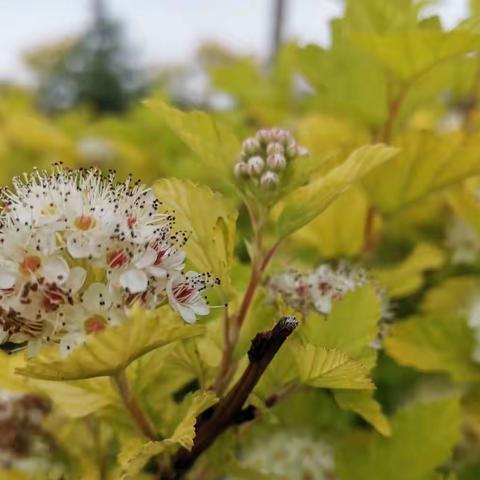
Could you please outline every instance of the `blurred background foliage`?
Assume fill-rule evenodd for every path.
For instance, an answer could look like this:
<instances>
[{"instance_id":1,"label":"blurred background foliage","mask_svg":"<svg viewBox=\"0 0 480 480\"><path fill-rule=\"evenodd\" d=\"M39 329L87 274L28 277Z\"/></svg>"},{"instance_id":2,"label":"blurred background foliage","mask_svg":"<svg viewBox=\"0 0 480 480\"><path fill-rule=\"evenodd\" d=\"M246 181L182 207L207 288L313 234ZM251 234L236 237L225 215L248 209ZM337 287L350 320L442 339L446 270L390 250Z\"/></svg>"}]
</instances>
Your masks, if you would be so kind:
<instances>
[{"instance_id":1,"label":"blurred background foliage","mask_svg":"<svg viewBox=\"0 0 480 480\"><path fill-rule=\"evenodd\" d=\"M163 100L183 110L202 109L241 140L261 128L280 125L291 129L308 151L317 176L343 161L353 149L369 143L381 142L400 147L399 154L367 175L366 179L330 205L325 212L291 236L272 269L290 267L311 268L324 261L348 260L366 265L391 298L392 318L374 370L375 397L390 419L393 435L389 440L368 426L367 421L383 431L378 411L356 415L349 410L349 398L338 399L331 389L307 389L274 409L271 419L247 432L245 443L274 438L279 430L299 429L338 443L336 474L300 478L338 478L344 480L475 480L480 478L480 352L480 336L472 308L480 296L480 105L480 2L471 0L471 15L452 30L445 30L436 14L423 14L430 1L396 0L346 0L343 16L331 22L331 44L327 47L289 43L278 44L268 65L213 44L201 45L194 65L166 68L153 77L137 69L119 27L99 2L94 2L92 25L82 36L35 48L24 59L38 78L38 88L28 89L10 83L0 86L0 183L8 184L12 176L57 161L76 167L96 165L104 169L116 168L122 176L130 172L148 183L165 176L190 179L207 184L234 198L233 190L224 187L221 169L207 168L185 144L166 112L151 105ZM87 463L82 452L95 450L93 443L82 447L67 439L90 438L107 452L115 441L108 426L74 421L69 429L60 429L83 478L117 478L118 470L106 476ZM283 478L256 474L250 467L226 462L239 447L239 437L232 435L216 446L199 467L199 478L232 478L225 472L211 473L212 465L228 464L227 472L235 478ZM233 282L239 290L246 284L244 238L250 233L245 213L241 211ZM176 388L191 380L192 352L182 352L178 376L157 372L159 381ZM252 315L249 333L268 323L259 306ZM103 406L106 419L122 418L114 401ZM217 362L213 339L204 362L212 367ZM203 87L192 96L189 81L199 75ZM164 414L168 418L174 399L169 398ZM92 388L91 399L100 399ZM410 404L412 409L396 411ZM89 435L78 433L87 427Z\"/></svg>"}]
</instances>

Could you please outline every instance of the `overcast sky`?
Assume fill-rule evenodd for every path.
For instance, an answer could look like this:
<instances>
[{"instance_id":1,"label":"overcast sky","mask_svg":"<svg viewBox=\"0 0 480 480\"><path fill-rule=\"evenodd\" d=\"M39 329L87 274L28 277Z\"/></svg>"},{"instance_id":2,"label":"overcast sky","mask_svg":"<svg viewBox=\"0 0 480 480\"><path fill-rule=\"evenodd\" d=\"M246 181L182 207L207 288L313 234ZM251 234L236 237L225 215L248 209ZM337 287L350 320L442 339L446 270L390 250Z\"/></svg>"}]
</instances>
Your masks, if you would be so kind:
<instances>
[{"instance_id":1,"label":"overcast sky","mask_svg":"<svg viewBox=\"0 0 480 480\"><path fill-rule=\"evenodd\" d=\"M107 0L108 7L116 17L124 21L129 38L140 55L141 64L154 66L166 63L188 60L201 42L205 40L214 40L241 52L265 55L268 49L271 8L273 0ZM21 61L21 53L34 46L80 32L88 20L91 0L0 0L0 79L29 79ZM327 22L333 17L338 16L342 9L340 0L289 0L289 5L286 23L287 35L303 42L326 42L328 38ZM466 14L468 0L441 0L439 9L445 26L451 27Z\"/></svg>"}]
</instances>

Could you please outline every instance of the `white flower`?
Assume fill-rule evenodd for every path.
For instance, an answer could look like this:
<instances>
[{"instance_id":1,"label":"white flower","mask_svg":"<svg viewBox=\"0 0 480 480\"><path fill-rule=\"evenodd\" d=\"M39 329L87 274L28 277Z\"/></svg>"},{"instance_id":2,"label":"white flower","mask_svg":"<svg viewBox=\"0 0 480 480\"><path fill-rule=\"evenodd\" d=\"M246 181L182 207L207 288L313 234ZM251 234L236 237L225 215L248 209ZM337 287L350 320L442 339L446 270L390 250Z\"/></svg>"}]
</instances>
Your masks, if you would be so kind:
<instances>
[{"instance_id":1,"label":"white flower","mask_svg":"<svg viewBox=\"0 0 480 480\"><path fill-rule=\"evenodd\" d=\"M333 449L324 440L315 438L308 433L284 431L279 431L265 437L260 437L243 453L241 463L251 469L255 470L268 477L283 478L290 480L302 480L306 479L317 480L328 480L334 478L335 466Z\"/></svg>"},{"instance_id":2,"label":"white flower","mask_svg":"<svg viewBox=\"0 0 480 480\"><path fill-rule=\"evenodd\" d=\"M206 315L210 312L206 301L202 295L203 291L208 287L213 285L213 280L211 276L190 271L185 274L175 273L169 278L166 288L169 302L173 309L177 311L187 323L192 323L196 320L196 315Z\"/></svg>"}]
</instances>

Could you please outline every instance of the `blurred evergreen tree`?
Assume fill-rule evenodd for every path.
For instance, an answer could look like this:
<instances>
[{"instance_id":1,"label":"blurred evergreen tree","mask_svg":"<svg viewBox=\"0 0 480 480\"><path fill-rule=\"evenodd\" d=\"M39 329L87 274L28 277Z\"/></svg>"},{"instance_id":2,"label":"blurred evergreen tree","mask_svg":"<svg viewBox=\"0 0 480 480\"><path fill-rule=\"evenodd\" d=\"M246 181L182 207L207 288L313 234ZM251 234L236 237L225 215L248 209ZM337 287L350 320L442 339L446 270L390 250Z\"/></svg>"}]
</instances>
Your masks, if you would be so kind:
<instances>
[{"instance_id":1,"label":"blurred evergreen tree","mask_svg":"<svg viewBox=\"0 0 480 480\"><path fill-rule=\"evenodd\" d=\"M98 114L109 113L120 113L124 111L147 90L146 76L134 64L126 43L122 26L119 22L110 17L102 0L93 0L93 20L91 26L63 52L51 66L45 66L44 62L40 62L41 69L35 61L41 53L33 54L27 60L40 77L39 101L41 109L47 112L63 111L78 105L87 105Z\"/></svg>"}]
</instances>

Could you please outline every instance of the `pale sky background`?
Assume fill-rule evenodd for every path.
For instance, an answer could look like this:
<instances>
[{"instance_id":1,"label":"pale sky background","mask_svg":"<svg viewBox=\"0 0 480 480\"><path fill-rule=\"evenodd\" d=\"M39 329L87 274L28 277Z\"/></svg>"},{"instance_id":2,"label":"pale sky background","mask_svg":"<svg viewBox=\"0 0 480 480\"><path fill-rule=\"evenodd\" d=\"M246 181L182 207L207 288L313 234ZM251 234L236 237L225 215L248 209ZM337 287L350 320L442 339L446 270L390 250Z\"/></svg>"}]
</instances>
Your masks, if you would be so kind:
<instances>
[{"instance_id":1,"label":"pale sky background","mask_svg":"<svg viewBox=\"0 0 480 480\"><path fill-rule=\"evenodd\" d=\"M168 63L188 61L200 43L205 40L214 40L237 51L265 56L268 51L270 36L272 0L107 0L107 5L116 18L124 21L129 40L140 56L140 63L146 66L157 66ZM0 0L0 79L11 79L28 81L29 76L21 61L21 54L32 47L80 32L88 20L91 0ZM324 45L328 40L328 21L342 12L342 0L289 0L286 22L286 33L289 38L295 38L302 42L318 42ZM434 10L439 11L445 26L452 27L467 13L468 0L441 0Z\"/></svg>"}]
</instances>

